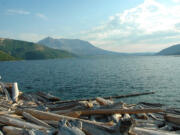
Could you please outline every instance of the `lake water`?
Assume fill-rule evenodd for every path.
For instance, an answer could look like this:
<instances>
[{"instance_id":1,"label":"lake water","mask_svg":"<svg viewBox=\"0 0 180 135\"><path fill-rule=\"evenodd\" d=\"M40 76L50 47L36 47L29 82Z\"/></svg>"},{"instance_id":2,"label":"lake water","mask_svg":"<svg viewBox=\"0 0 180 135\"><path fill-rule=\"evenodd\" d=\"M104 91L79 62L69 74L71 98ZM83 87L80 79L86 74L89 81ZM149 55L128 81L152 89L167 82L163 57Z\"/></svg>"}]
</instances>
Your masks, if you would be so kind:
<instances>
[{"instance_id":1,"label":"lake water","mask_svg":"<svg viewBox=\"0 0 180 135\"><path fill-rule=\"evenodd\" d=\"M146 92L153 91L157 92L153 95L148 95L137 97L122 99L124 101L131 103L136 103L140 101L159 103L162 103L173 106L179 106L180 100L180 57L168 56L123 56L119 57L93 58L81 58L63 59L45 60L27 61L5 62L0 62L0 74L5 82L18 82L20 90L25 91L38 91L36 90L46 91L60 97L62 99L72 99L93 97L100 96L108 96L125 94L137 92Z\"/></svg>"}]
</instances>

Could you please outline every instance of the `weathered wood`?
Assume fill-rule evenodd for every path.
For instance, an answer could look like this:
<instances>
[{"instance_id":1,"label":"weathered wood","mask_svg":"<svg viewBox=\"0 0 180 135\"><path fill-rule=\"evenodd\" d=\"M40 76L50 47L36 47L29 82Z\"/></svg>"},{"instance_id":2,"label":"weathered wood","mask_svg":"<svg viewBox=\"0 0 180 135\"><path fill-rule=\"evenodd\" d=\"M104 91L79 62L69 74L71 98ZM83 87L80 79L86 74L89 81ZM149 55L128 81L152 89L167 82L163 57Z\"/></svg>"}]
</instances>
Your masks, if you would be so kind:
<instances>
[{"instance_id":1,"label":"weathered wood","mask_svg":"<svg viewBox=\"0 0 180 135\"><path fill-rule=\"evenodd\" d=\"M5 116L0 116L0 122L6 124L10 126L20 127L20 128L35 129L41 129L39 130L43 129L47 129L47 128L34 124L28 122L22 121L18 119L13 118Z\"/></svg>"},{"instance_id":2,"label":"weathered wood","mask_svg":"<svg viewBox=\"0 0 180 135\"><path fill-rule=\"evenodd\" d=\"M97 97L96 100L100 105L109 105L113 104L113 101L107 100L103 98L99 97Z\"/></svg>"},{"instance_id":3,"label":"weathered wood","mask_svg":"<svg viewBox=\"0 0 180 135\"><path fill-rule=\"evenodd\" d=\"M48 125L48 124L43 121L36 118L30 114L25 112L23 112L22 115L27 119L33 122L38 125L49 128L53 128L52 127Z\"/></svg>"},{"instance_id":4,"label":"weathered wood","mask_svg":"<svg viewBox=\"0 0 180 135\"><path fill-rule=\"evenodd\" d=\"M50 101L60 101L60 98L59 98L48 93L49 94L47 94L43 92L39 92L41 91L37 92L38 95L49 100Z\"/></svg>"},{"instance_id":5,"label":"weathered wood","mask_svg":"<svg viewBox=\"0 0 180 135\"><path fill-rule=\"evenodd\" d=\"M11 126L4 126L3 128L3 132L7 135L29 135L27 131L25 129L21 128L19 128Z\"/></svg>"},{"instance_id":6,"label":"weathered wood","mask_svg":"<svg viewBox=\"0 0 180 135\"><path fill-rule=\"evenodd\" d=\"M164 117L166 121L179 125L180 125L180 115L170 114L166 114L165 117Z\"/></svg>"},{"instance_id":7,"label":"weathered wood","mask_svg":"<svg viewBox=\"0 0 180 135\"><path fill-rule=\"evenodd\" d=\"M50 120L43 120L44 122L56 128L58 127L58 123L60 123L58 121Z\"/></svg>"},{"instance_id":8,"label":"weathered wood","mask_svg":"<svg viewBox=\"0 0 180 135\"><path fill-rule=\"evenodd\" d=\"M66 120L61 120L59 123L59 131L58 135L85 135L85 133L81 130L82 128L82 122L77 120L68 121Z\"/></svg>"},{"instance_id":9,"label":"weathered wood","mask_svg":"<svg viewBox=\"0 0 180 135\"><path fill-rule=\"evenodd\" d=\"M98 127L103 128L101 129L111 130L111 129L105 126L98 122L95 122L87 120L75 118L67 116L60 115L48 112L39 111L39 110L30 109L26 109L20 110L22 109L17 109L16 112L18 114L22 114L24 112L30 113L31 115L41 120L51 120L58 121L62 119L69 120L75 120L77 119L84 123L93 124L91 125L96 125Z\"/></svg>"},{"instance_id":10,"label":"weathered wood","mask_svg":"<svg viewBox=\"0 0 180 135\"><path fill-rule=\"evenodd\" d=\"M169 132L161 130L158 130L148 129L135 127L133 130L137 135L180 135L172 132Z\"/></svg>"},{"instance_id":11,"label":"weathered wood","mask_svg":"<svg viewBox=\"0 0 180 135\"><path fill-rule=\"evenodd\" d=\"M0 115L2 115L10 113L9 111L0 111Z\"/></svg>"},{"instance_id":12,"label":"weathered wood","mask_svg":"<svg viewBox=\"0 0 180 135\"><path fill-rule=\"evenodd\" d=\"M112 114L117 114L115 113L123 114L128 113L126 114L131 114L146 113L151 113L164 112L164 110L160 109L96 109L94 110L85 110L81 111L82 116L83 115L87 115L102 114L107 114L105 115Z\"/></svg>"},{"instance_id":13,"label":"weathered wood","mask_svg":"<svg viewBox=\"0 0 180 135\"><path fill-rule=\"evenodd\" d=\"M76 106L79 106L80 105L79 102L71 102L69 103L65 103L54 105L50 105L46 106L52 111L56 111L61 110L71 109Z\"/></svg>"},{"instance_id":14,"label":"weathered wood","mask_svg":"<svg viewBox=\"0 0 180 135\"><path fill-rule=\"evenodd\" d=\"M148 116L144 113L140 113L142 114L134 114L137 116L135 117L139 119L143 119L147 120L148 118Z\"/></svg>"},{"instance_id":15,"label":"weathered wood","mask_svg":"<svg viewBox=\"0 0 180 135\"><path fill-rule=\"evenodd\" d=\"M14 84L13 82L12 93L12 99L15 103L16 102L18 101L19 91L17 82L15 82Z\"/></svg>"},{"instance_id":16,"label":"weathered wood","mask_svg":"<svg viewBox=\"0 0 180 135\"><path fill-rule=\"evenodd\" d=\"M142 104L147 106L156 107L161 107L165 105L158 103L153 103L143 102L139 102L139 104Z\"/></svg>"},{"instance_id":17,"label":"weathered wood","mask_svg":"<svg viewBox=\"0 0 180 135\"><path fill-rule=\"evenodd\" d=\"M2 89L6 96L6 98L8 101L12 101L12 100L9 93L6 88L3 82L0 82L0 87L1 85Z\"/></svg>"},{"instance_id":18,"label":"weathered wood","mask_svg":"<svg viewBox=\"0 0 180 135\"><path fill-rule=\"evenodd\" d=\"M143 93L138 93L123 95L113 96L103 97L104 99L119 98L125 98L139 96L153 94L156 92L145 92ZM73 100L59 101L52 103L54 104L63 103L74 102L81 101L85 101L96 100L96 98L89 98L85 99L79 99Z\"/></svg>"}]
</instances>

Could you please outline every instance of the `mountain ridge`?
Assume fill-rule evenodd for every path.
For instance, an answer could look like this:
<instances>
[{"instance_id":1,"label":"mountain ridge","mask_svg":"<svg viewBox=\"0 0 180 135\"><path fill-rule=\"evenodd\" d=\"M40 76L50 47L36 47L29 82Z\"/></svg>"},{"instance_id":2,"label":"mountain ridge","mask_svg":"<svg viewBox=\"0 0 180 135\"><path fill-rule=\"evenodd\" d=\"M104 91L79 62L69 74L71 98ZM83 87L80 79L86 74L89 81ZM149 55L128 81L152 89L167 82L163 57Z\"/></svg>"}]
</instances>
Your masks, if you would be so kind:
<instances>
[{"instance_id":1,"label":"mountain ridge","mask_svg":"<svg viewBox=\"0 0 180 135\"><path fill-rule=\"evenodd\" d=\"M157 55L180 55L180 44L176 44L174 45L173 45L164 49L162 49L159 53L158 51Z\"/></svg>"},{"instance_id":2,"label":"mountain ridge","mask_svg":"<svg viewBox=\"0 0 180 135\"><path fill-rule=\"evenodd\" d=\"M64 50L75 54L81 56L85 56L102 55L124 55L127 53L121 53L115 52L104 50L100 48L96 47L92 44L87 41L82 40L78 39L64 39L66 38L56 39L51 37L47 37L37 42L39 44L41 44L52 48Z\"/></svg>"},{"instance_id":3,"label":"mountain ridge","mask_svg":"<svg viewBox=\"0 0 180 135\"><path fill-rule=\"evenodd\" d=\"M75 57L75 55L71 53L67 52L63 50L58 50L54 49L44 46L31 42L24 41L11 39L0 38L0 49L2 56L0 57L5 57L5 55L7 55L11 56L16 59L30 60L43 59L47 59L62 58L71 57Z\"/></svg>"}]
</instances>

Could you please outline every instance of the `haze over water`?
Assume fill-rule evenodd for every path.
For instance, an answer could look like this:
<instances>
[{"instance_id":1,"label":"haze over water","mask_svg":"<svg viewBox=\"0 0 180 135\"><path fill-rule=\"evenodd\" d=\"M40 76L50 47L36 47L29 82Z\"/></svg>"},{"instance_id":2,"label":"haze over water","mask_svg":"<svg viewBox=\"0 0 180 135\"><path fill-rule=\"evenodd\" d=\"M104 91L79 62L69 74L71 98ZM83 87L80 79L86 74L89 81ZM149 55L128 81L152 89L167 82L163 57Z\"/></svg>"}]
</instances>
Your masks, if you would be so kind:
<instances>
[{"instance_id":1,"label":"haze over water","mask_svg":"<svg viewBox=\"0 0 180 135\"><path fill-rule=\"evenodd\" d=\"M62 99L70 99L85 98L101 96L108 96L119 95L138 92L146 92L153 91L157 92L153 95L147 95L139 97L135 97L126 99L120 99L123 101L130 102L128 103L146 102L163 103L172 106L178 106L180 101L179 97L180 93L180 61L179 57L171 56L123 56L119 57L91 58L82 58L62 59L46 60L26 61L4 62L0 62L0 74L5 82L18 82L20 90L24 92L41 90L42 91L48 92L60 97Z\"/></svg>"}]
</instances>

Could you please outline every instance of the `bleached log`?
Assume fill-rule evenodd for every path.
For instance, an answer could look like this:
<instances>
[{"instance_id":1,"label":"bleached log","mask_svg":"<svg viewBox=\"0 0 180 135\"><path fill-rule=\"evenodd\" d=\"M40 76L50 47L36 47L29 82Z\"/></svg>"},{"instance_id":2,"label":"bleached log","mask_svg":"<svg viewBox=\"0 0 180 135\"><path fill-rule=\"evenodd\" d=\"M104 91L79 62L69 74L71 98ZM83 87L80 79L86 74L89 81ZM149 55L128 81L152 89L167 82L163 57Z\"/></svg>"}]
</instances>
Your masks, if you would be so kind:
<instances>
[{"instance_id":1,"label":"bleached log","mask_svg":"<svg viewBox=\"0 0 180 135\"><path fill-rule=\"evenodd\" d=\"M180 125L180 115L170 114L166 114L164 118L166 119L164 120L168 120L167 121L175 124Z\"/></svg>"},{"instance_id":2,"label":"bleached log","mask_svg":"<svg viewBox=\"0 0 180 135\"><path fill-rule=\"evenodd\" d=\"M78 118L81 116L81 112L79 111L74 111L72 112L63 114L63 115L71 117Z\"/></svg>"},{"instance_id":3,"label":"bleached log","mask_svg":"<svg viewBox=\"0 0 180 135\"><path fill-rule=\"evenodd\" d=\"M58 126L58 121L48 120L43 120L44 122L52 126L57 128Z\"/></svg>"},{"instance_id":4,"label":"bleached log","mask_svg":"<svg viewBox=\"0 0 180 135\"><path fill-rule=\"evenodd\" d=\"M144 113L140 114L135 114L136 116L136 118L141 119L147 120L148 118L148 116Z\"/></svg>"},{"instance_id":5,"label":"bleached log","mask_svg":"<svg viewBox=\"0 0 180 135\"><path fill-rule=\"evenodd\" d=\"M133 130L137 135L180 135L172 132L167 132L162 130L158 130L148 129L135 127Z\"/></svg>"},{"instance_id":6,"label":"bleached log","mask_svg":"<svg viewBox=\"0 0 180 135\"><path fill-rule=\"evenodd\" d=\"M52 111L64 110L71 109L76 106L77 106L81 105L77 102L70 103L72 102L68 103L65 103L53 105L47 105L48 108Z\"/></svg>"},{"instance_id":7,"label":"bleached log","mask_svg":"<svg viewBox=\"0 0 180 135\"><path fill-rule=\"evenodd\" d=\"M124 95L113 96L103 97L105 99L118 98L125 98L139 96L144 95L153 94L156 92L146 92L142 93L136 93ZM60 101L54 102L54 104L63 103L75 102L79 101L83 101L96 100L96 98L90 98L86 99L82 99L72 100Z\"/></svg>"},{"instance_id":8,"label":"bleached log","mask_svg":"<svg viewBox=\"0 0 180 135\"><path fill-rule=\"evenodd\" d=\"M117 114L115 113L123 114L127 114L125 113L129 114L133 114L144 113L153 113L162 112L165 110L159 109L97 109L93 110L85 110L81 111L82 116L83 115L87 115L102 114L107 114L105 115L112 114Z\"/></svg>"},{"instance_id":9,"label":"bleached log","mask_svg":"<svg viewBox=\"0 0 180 135\"><path fill-rule=\"evenodd\" d=\"M25 112L23 112L22 115L27 119L33 122L38 125L49 128L53 128L52 127L48 125L48 124L43 121L36 118L30 114Z\"/></svg>"},{"instance_id":10,"label":"bleached log","mask_svg":"<svg viewBox=\"0 0 180 135\"><path fill-rule=\"evenodd\" d=\"M18 115L12 113L12 115L10 112L9 114L5 114L5 116L15 118L20 119L24 118L22 116Z\"/></svg>"},{"instance_id":11,"label":"bleached log","mask_svg":"<svg viewBox=\"0 0 180 135\"><path fill-rule=\"evenodd\" d=\"M47 94L43 92L37 92L38 95L49 100L50 101L60 101L60 98L59 98L48 93L49 94Z\"/></svg>"},{"instance_id":12,"label":"bleached log","mask_svg":"<svg viewBox=\"0 0 180 135\"><path fill-rule=\"evenodd\" d=\"M123 117L122 120L121 118L117 124L112 126L111 124L111 130L107 130L100 128L95 125L91 125L88 123L84 123L83 126L83 131L88 135L126 135L130 132L132 127L133 127L133 122L131 118L129 117L125 117L127 116ZM110 126L109 123L108 126Z\"/></svg>"},{"instance_id":13,"label":"bleached log","mask_svg":"<svg viewBox=\"0 0 180 135\"><path fill-rule=\"evenodd\" d=\"M58 135L85 135L85 133L81 130L82 128L82 122L77 120L68 121L66 120L61 120L59 123L59 131Z\"/></svg>"},{"instance_id":14,"label":"bleached log","mask_svg":"<svg viewBox=\"0 0 180 135\"><path fill-rule=\"evenodd\" d=\"M39 110L30 109L26 109L20 110L22 109L17 109L16 112L18 114L22 114L22 112L26 112L31 114L33 116L41 120L51 120L58 121L62 119L69 120L73 120L77 119L81 121L81 122L90 124L95 125L98 127L102 128L103 129L109 130L109 127L107 127L98 122L95 122L87 120L76 118L71 117L67 116L60 115L48 112L39 111Z\"/></svg>"},{"instance_id":15,"label":"bleached log","mask_svg":"<svg viewBox=\"0 0 180 135\"><path fill-rule=\"evenodd\" d=\"M19 91L17 82L15 82L13 83L12 92L12 99L15 103L16 102L18 101Z\"/></svg>"},{"instance_id":16,"label":"bleached log","mask_svg":"<svg viewBox=\"0 0 180 135\"><path fill-rule=\"evenodd\" d=\"M28 130L28 135L54 135L56 133L54 131L48 130L43 131L45 130L38 130L30 129L32 130Z\"/></svg>"},{"instance_id":17,"label":"bleached log","mask_svg":"<svg viewBox=\"0 0 180 135\"><path fill-rule=\"evenodd\" d=\"M43 130L47 129L47 128L34 124L28 122L22 121L18 119L13 118L5 116L0 116L0 123L2 123L6 124L10 126L13 126L22 128L33 129L38 129L40 130L45 129Z\"/></svg>"},{"instance_id":18,"label":"bleached log","mask_svg":"<svg viewBox=\"0 0 180 135\"><path fill-rule=\"evenodd\" d=\"M113 101L107 100L100 97L97 97L96 100L100 105L109 105L113 104Z\"/></svg>"},{"instance_id":19,"label":"bleached log","mask_svg":"<svg viewBox=\"0 0 180 135\"><path fill-rule=\"evenodd\" d=\"M9 111L0 111L0 115L2 115L10 113Z\"/></svg>"},{"instance_id":20,"label":"bleached log","mask_svg":"<svg viewBox=\"0 0 180 135\"><path fill-rule=\"evenodd\" d=\"M25 129L21 128L19 128L11 126L4 126L3 128L3 132L7 135L28 135L28 133Z\"/></svg>"},{"instance_id":21,"label":"bleached log","mask_svg":"<svg viewBox=\"0 0 180 135\"><path fill-rule=\"evenodd\" d=\"M116 123L118 123L120 119L122 116L121 114L114 114L109 118Z\"/></svg>"}]
</instances>

